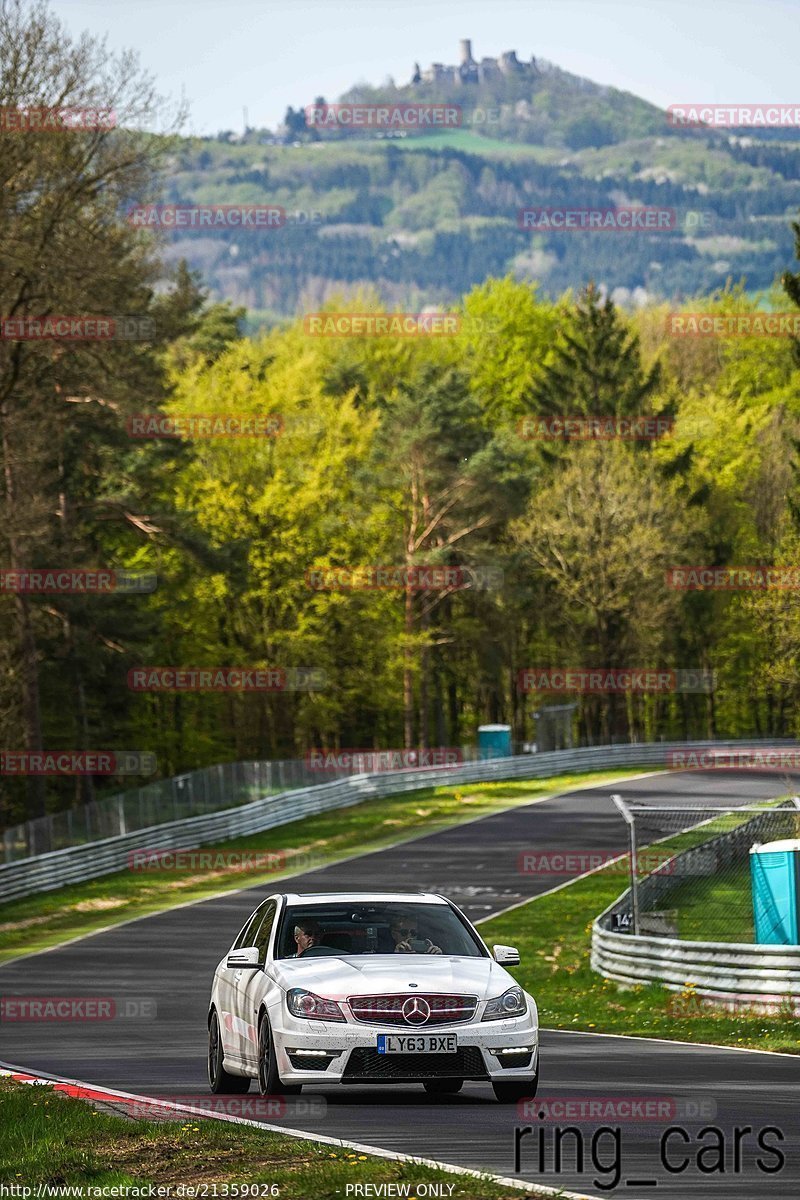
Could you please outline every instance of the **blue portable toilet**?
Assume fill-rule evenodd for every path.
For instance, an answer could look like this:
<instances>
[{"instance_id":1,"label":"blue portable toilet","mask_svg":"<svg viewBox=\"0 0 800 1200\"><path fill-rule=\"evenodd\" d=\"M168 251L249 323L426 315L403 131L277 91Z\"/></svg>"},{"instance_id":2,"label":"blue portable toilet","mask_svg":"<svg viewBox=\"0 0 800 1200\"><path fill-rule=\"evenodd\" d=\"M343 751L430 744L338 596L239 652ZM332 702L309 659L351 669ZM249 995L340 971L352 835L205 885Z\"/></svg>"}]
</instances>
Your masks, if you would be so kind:
<instances>
[{"instance_id":1,"label":"blue portable toilet","mask_svg":"<svg viewBox=\"0 0 800 1200\"><path fill-rule=\"evenodd\" d=\"M750 852L755 935L755 943L789 945L800 945L800 839L785 839L752 846Z\"/></svg>"},{"instance_id":2,"label":"blue portable toilet","mask_svg":"<svg viewBox=\"0 0 800 1200\"><path fill-rule=\"evenodd\" d=\"M480 759L488 759L507 756L511 756L511 725L497 724L479 726L478 731L478 750Z\"/></svg>"}]
</instances>

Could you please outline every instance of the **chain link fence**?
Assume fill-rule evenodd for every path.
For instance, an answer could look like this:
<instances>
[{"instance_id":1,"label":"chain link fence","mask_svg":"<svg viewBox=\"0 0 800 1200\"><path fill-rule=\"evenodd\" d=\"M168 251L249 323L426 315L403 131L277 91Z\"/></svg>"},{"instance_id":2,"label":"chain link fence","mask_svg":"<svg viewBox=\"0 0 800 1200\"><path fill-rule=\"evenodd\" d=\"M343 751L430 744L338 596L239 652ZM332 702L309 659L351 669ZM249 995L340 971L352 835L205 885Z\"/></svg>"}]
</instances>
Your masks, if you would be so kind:
<instances>
[{"instance_id":1,"label":"chain link fence","mask_svg":"<svg viewBox=\"0 0 800 1200\"><path fill-rule=\"evenodd\" d=\"M737 806L689 801L674 806L629 804L616 795L614 800L628 824L631 852L619 866L629 875L630 890L609 915L611 929L649 937L661 937L700 942L755 943L750 851L755 844L800 837L800 800L796 798Z\"/></svg>"},{"instance_id":2,"label":"chain link fence","mask_svg":"<svg viewBox=\"0 0 800 1200\"><path fill-rule=\"evenodd\" d=\"M118 836L189 817L207 814L244 805L255 800L363 773L366 767L356 761L350 766L311 765L306 759L294 760L235 762L210 766L101 798L84 805L30 820L6 829L2 836L3 862L9 863L70 847ZM462 763L477 761L481 756L475 747L463 747L460 752Z\"/></svg>"}]
</instances>

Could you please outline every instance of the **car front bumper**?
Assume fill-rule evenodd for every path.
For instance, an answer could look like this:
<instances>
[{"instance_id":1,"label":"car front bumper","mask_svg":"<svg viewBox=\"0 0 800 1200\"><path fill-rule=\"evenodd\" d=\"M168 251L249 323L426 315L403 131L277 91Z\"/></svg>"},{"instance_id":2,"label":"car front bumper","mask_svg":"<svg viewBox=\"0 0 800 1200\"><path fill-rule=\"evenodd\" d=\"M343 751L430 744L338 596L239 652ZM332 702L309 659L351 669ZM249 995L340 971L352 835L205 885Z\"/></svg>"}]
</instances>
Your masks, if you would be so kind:
<instances>
[{"instance_id":1,"label":"car front bumper","mask_svg":"<svg viewBox=\"0 0 800 1200\"><path fill-rule=\"evenodd\" d=\"M522 1017L486 1022L474 1021L410 1029L396 1024L368 1024L354 1021L338 1022L311 1021L292 1017L282 1003L269 1010L279 1074L285 1083L324 1084L422 1082L432 1079L452 1078L519 1081L532 1078L538 1071L538 1024L531 1009ZM378 1054L377 1035L409 1033L451 1034L457 1036L457 1054Z\"/></svg>"}]
</instances>

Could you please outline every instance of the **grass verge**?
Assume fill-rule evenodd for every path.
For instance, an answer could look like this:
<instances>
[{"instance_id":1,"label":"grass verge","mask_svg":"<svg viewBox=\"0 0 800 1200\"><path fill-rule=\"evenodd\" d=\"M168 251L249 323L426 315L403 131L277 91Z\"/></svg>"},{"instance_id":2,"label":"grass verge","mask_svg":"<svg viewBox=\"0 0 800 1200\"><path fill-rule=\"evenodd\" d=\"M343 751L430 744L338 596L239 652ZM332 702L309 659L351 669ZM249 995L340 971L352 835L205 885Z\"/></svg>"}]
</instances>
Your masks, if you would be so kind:
<instances>
[{"instance_id":1,"label":"grass verge","mask_svg":"<svg viewBox=\"0 0 800 1200\"><path fill-rule=\"evenodd\" d=\"M677 909L680 937L686 940L755 943L755 938L750 866L749 861L730 866L724 872L704 878L693 879L682 884L669 894L668 903L670 907Z\"/></svg>"},{"instance_id":2,"label":"grass verge","mask_svg":"<svg viewBox=\"0 0 800 1200\"><path fill-rule=\"evenodd\" d=\"M111 1188L170 1185L173 1198L181 1184L207 1189L206 1196L225 1195L224 1185L263 1185L256 1191L248 1190L249 1197L279 1196L281 1200L342 1200L347 1183L409 1183L411 1195L420 1183L453 1185L452 1200L505 1200L522 1194L485 1178L473 1179L422 1166L378 1158L337 1147L204 1118L161 1122L138 1121L106 1114L81 1099L68 1098L48 1087L0 1081L0 1182L35 1188L38 1184L79 1189L61 1195L84 1196L89 1200L113 1196Z\"/></svg>"},{"instance_id":3,"label":"grass verge","mask_svg":"<svg viewBox=\"0 0 800 1200\"><path fill-rule=\"evenodd\" d=\"M49 948L67 940L138 917L239 888L282 879L288 875L448 828L581 785L587 786L624 778L649 768L634 767L624 770L569 774L544 779L439 787L378 799L304 819L253 835L205 848L216 854L239 850L276 852L286 857L284 871L244 870L122 871L93 880L0 905L0 962L24 953Z\"/></svg>"},{"instance_id":4,"label":"grass verge","mask_svg":"<svg viewBox=\"0 0 800 1200\"><path fill-rule=\"evenodd\" d=\"M795 1053L800 1053L800 1019L790 1011L766 1015L754 1011L754 1006L743 1005L736 1013L713 1009L699 1001L691 981L678 993L658 984L624 988L590 970L591 924L627 887L627 865L622 863L608 866L553 893L532 900L500 916L479 922L481 935L488 943L513 944L520 948L522 965L511 972L537 1000L541 1025L550 1028L651 1037ZM683 850L743 820L731 815L657 845L660 852Z\"/></svg>"}]
</instances>

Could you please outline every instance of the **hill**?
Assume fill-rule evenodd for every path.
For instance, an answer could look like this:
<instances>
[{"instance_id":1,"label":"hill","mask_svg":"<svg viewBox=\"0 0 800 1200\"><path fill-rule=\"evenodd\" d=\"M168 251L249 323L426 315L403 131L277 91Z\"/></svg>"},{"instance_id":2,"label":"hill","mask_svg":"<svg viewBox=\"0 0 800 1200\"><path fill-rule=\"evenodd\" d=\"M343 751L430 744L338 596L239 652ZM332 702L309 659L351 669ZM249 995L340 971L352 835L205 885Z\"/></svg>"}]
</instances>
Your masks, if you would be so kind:
<instances>
[{"instance_id":1,"label":"hill","mask_svg":"<svg viewBox=\"0 0 800 1200\"><path fill-rule=\"evenodd\" d=\"M550 296L595 279L624 303L707 294L733 278L752 291L767 288L792 257L791 221L800 206L800 148L795 131L726 131L672 128L662 110L630 94L586 80L539 61L519 62L514 54L468 63L466 79L463 45L461 66L414 69L414 83L353 87L338 103L367 105L442 104L459 108L459 126L426 133L313 126L303 108L289 109L284 127L181 142L164 186L164 200L177 203L281 204L288 213L287 225L278 231L177 232L170 236L169 257L184 257L202 272L214 296L246 305L256 321L273 321L318 306L333 294L374 286L390 306L446 304L488 276L508 274L535 279ZM632 233L521 229L518 213L526 207L609 208L640 205L675 210L672 229Z\"/></svg>"}]
</instances>

